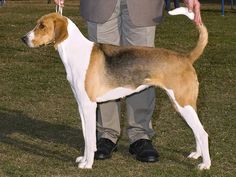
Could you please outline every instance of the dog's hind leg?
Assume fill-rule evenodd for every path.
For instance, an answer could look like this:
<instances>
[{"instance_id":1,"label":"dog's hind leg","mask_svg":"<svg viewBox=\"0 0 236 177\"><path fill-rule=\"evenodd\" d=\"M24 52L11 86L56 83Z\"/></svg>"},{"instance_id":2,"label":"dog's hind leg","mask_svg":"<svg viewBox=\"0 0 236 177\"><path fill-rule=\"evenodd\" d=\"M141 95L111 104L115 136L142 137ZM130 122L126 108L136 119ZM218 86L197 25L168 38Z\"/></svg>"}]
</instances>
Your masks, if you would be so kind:
<instances>
[{"instance_id":1,"label":"dog's hind leg","mask_svg":"<svg viewBox=\"0 0 236 177\"><path fill-rule=\"evenodd\" d=\"M197 159L201 156L202 156L201 145L200 147L200 142L199 142L197 137L195 137L196 143L196 151L190 153L190 156L189 154L188 158Z\"/></svg>"},{"instance_id":2,"label":"dog's hind leg","mask_svg":"<svg viewBox=\"0 0 236 177\"><path fill-rule=\"evenodd\" d=\"M195 110L193 105L189 104L183 104L187 106L180 106L180 105L176 99L175 96L174 92L172 90L166 89L167 92L169 96L175 105L176 110L178 111L193 131L195 139L196 139L196 152L191 153L189 157L196 158L197 158L202 155L203 161L202 163L198 165L198 168L201 170L205 169L209 169L211 165L210 155L209 154L208 139L208 135L204 129L201 123ZM185 103L186 103L188 98L187 99L188 95L184 95Z\"/></svg>"},{"instance_id":3,"label":"dog's hind leg","mask_svg":"<svg viewBox=\"0 0 236 177\"><path fill-rule=\"evenodd\" d=\"M197 151L190 154L189 157L196 157L202 156L203 160L203 161L198 167L200 170L205 169L209 169L211 165L210 155L209 154L208 139L208 135L204 129L201 123L195 110L190 106L187 106L183 107L179 107L178 109L180 113L183 117L187 123L192 129L196 140Z\"/></svg>"}]
</instances>

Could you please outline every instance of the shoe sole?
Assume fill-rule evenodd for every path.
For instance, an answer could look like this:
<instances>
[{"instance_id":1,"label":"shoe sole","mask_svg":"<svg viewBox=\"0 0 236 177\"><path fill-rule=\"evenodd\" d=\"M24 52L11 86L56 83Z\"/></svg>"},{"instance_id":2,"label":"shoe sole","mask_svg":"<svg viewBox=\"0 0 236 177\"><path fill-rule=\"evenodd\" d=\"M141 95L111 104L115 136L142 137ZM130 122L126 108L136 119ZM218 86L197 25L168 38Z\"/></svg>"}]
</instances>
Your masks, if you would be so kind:
<instances>
[{"instance_id":1,"label":"shoe sole","mask_svg":"<svg viewBox=\"0 0 236 177\"><path fill-rule=\"evenodd\" d=\"M136 160L143 162L152 163L160 161L159 160L159 158L154 158L156 157L150 158L146 159L148 158L141 158L137 156L136 155Z\"/></svg>"},{"instance_id":2,"label":"shoe sole","mask_svg":"<svg viewBox=\"0 0 236 177\"><path fill-rule=\"evenodd\" d=\"M152 163L157 162L159 161L159 157L154 157L146 159L148 158L142 158L137 156L133 151L129 151L129 153L133 156L135 156L135 159L142 162Z\"/></svg>"},{"instance_id":3,"label":"shoe sole","mask_svg":"<svg viewBox=\"0 0 236 177\"><path fill-rule=\"evenodd\" d=\"M97 160L103 160L110 159L112 157L112 153L115 152L117 152L117 147L115 147L111 152L109 155L100 154L100 155L96 157L95 155L94 159Z\"/></svg>"}]
</instances>

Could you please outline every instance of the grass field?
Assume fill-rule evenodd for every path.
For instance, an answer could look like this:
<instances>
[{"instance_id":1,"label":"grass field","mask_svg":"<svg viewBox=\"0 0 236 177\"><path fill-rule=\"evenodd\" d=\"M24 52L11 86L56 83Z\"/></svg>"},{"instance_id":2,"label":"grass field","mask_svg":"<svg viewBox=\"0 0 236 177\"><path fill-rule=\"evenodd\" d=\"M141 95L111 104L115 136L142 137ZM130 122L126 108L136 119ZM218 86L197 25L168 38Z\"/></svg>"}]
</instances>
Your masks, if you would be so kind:
<instances>
[{"instance_id":1,"label":"grass field","mask_svg":"<svg viewBox=\"0 0 236 177\"><path fill-rule=\"evenodd\" d=\"M79 170L75 162L75 158L83 153L83 137L76 103L66 79L64 68L57 53L52 46L35 49L29 49L21 42L20 37L33 28L37 19L41 16L55 10L54 4L49 5L44 1L34 0L36 1L8 1L4 7L0 7L0 176L19 177L63 176L96 177L112 176L117 177L165 177L196 177L200 176L215 177L236 177L236 78L236 11L226 6L226 12L223 18L220 12L220 5L202 3L202 13L203 19L209 31L209 43L203 56L195 64L200 84L200 90L198 104L198 111L200 119L209 135L210 151L212 162L212 168L208 171L198 171L196 167L201 160L192 160L185 158L195 147L193 135L191 131L172 107L165 93L157 88L157 105L154 114L153 124L157 135L152 139L160 154L160 162L151 164L137 162L128 152L128 142L125 132L119 142L118 152L114 153L113 158L105 161L95 161L93 170ZM170 17L165 13L164 22L157 27L156 46L182 51L188 51L195 45L198 34L193 24L184 17ZM79 4L78 0L68 1L63 14L73 19L86 36L86 27L84 22L79 16ZM123 108L122 115L123 129L125 129L125 111Z\"/></svg>"}]
</instances>

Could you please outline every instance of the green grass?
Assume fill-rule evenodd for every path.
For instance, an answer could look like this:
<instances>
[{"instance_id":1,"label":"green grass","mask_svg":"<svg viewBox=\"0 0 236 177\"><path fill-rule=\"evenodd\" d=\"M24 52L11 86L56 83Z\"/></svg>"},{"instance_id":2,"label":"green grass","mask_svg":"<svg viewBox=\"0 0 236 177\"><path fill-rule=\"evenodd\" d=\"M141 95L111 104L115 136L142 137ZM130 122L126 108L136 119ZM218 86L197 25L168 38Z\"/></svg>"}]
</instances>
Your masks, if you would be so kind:
<instances>
[{"instance_id":1,"label":"green grass","mask_svg":"<svg viewBox=\"0 0 236 177\"><path fill-rule=\"evenodd\" d=\"M107 176L120 177L145 177L163 176L170 177L196 177L200 176L219 177L232 177L236 175L236 150L235 146L236 136L236 96L235 92L236 64L236 11L226 6L226 12L223 18L220 12L220 5L203 3L202 8L203 19L209 31L209 43L203 56L195 64L200 84L200 90L198 104L198 110L199 116L210 138L210 152L212 160L212 168L208 171L198 171L196 167L201 159L195 161L186 158L189 152L195 149L195 145L193 135L191 131L172 107L165 93L157 88L157 105L154 114L153 124L156 132L153 142L161 155L160 162L151 164L142 163L135 160L128 152L128 142L125 132L119 143L118 152L114 153L113 158L105 161L95 161L93 170L79 170L75 162L75 158L83 153L83 137L76 103L66 79L64 68L57 53L52 46L35 49L29 49L20 41L20 37L33 28L37 19L41 16L55 10L54 4L49 5L44 1L7 1L6 5L0 8L0 176L20 177L47 176L62 176L101 177ZM197 38L197 32L193 24L184 17L170 17L165 13L164 22L157 27L156 46L182 51L188 51L195 45ZM77 23L82 32L86 35L86 28L85 23L79 15L79 0L68 1L63 13ZM125 127L125 109L122 113L123 127Z\"/></svg>"}]
</instances>

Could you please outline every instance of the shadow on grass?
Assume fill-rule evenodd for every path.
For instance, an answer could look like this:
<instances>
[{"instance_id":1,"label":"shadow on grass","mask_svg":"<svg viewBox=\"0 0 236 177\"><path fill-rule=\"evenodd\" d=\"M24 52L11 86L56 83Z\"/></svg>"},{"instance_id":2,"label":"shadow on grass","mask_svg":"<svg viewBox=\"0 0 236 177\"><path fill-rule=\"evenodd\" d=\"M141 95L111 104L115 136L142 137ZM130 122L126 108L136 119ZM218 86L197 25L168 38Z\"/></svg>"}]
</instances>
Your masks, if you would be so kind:
<instances>
[{"instance_id":1,"label":"shadow on grass","mask_svg":"<svg viewBox=\"0 0 236 177\"><path fill-rule=\"evenodd\" d=\"M69 148L80 149L79 153L83 152L84 142L81 130L69 126L52 123L41 120L36 119L26 116L22 111L5 109L0 107L0 143L6 144L14 147L20 150L33 155L38 155L44 157L55 159L65 162L70 162L74 161L74 156L69 152L64 153L63 154L64 150L60 150L60 145L68 146ZM161 154L161 158L162 158L168 161L172 161L176 163L181 164L189 168L193 168L194 166L191 161L179 159L179 155L187 156L189 153L181 149L174 147L158 146L157 144L157 148ZM123 142L118 145L119 152L124 156L129 156L133 158L128 151L129 146L127 142ZM158 103L156 115L158 118L159 116L162 104L159 104L166 98L158 97Z\"/></svg>"},{"instance_id":2,"label":"shadow on grass","mask_svg":"<svg viewBox=\"0 0 236 177\"><path fill-rule=\"evenodd\" d=\"M31 118L21 112L22 111L3 109L5 108L0 108L0 142L13 146L19 149L28 153L42 156L51 158L55 158L64 161L74 161L74 157L73 157L66 153L61 152L58 146L55 151L55 146L65 145L69 145L67 146L80 149L83 148L83 138L81 130L73 128L69 126L57 124ZM48 146L52 146L52 148L47 148L42 145L42 142ZM14 134L16 134L17 137L14 137Z\"/></svg>"}]
</instances>

